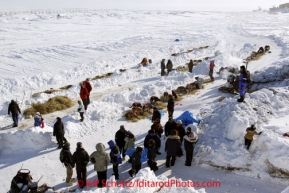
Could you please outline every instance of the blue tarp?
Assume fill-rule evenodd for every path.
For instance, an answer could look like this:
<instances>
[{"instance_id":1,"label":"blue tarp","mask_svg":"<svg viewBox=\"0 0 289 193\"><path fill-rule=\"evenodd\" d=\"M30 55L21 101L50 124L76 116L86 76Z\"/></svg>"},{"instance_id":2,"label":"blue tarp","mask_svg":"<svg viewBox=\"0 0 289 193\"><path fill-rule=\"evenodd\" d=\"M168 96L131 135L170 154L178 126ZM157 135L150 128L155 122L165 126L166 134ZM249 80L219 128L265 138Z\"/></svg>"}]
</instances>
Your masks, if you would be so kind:
<instances>
[{"instance_id":1,"label":"blue tarp","mask_svg":"<svg viewBox=\"0 0 289 193\"><path fill-rule=\"evenodd\" d=\"M190 111L186 111L182 114L178 117L179 118L173 119L177 122L179 120L183 121L182 122L183 127L189 126L188 125L193 123L197 123L199 124L201 120L198 120L194 118L192 113Z\"/></svg>"},{"instance_id":2,"label":"blue tarp","mask_svg":"<svg viewBox=\"0 0 289 193\"><path fill-rule=\"evenodd\" d=\"M141 155L141 160L139 161L144 162L148 161L147 155L148 151L147 147L146 149L145 147L144 150ZM132 148L128 150L124 153L127 155L130 157L131 157L136 149L137 148Z\"/></svg>"}]
</instances>

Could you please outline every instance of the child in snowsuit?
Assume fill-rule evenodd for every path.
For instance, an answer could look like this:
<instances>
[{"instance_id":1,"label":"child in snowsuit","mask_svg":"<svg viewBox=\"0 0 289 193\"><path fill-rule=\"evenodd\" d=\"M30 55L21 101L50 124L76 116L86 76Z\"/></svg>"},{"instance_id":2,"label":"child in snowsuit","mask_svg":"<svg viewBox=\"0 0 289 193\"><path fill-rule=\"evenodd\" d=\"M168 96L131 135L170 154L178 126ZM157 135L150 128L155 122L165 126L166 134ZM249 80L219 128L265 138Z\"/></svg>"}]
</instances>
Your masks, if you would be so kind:
<instances>
[{"instance_id":1,"label":"child in snowsuit","mask_svg":"<svg viewBox=\"0 0 289 193\"><path fill-rule=\"evenodd\" d=\"M110 161L113 165L113 170L116 181L117 179L118 181L119 177L118 167L120 163L121 165L122 161L119 151L119 147L115 144L113 140L110 140L108 143L109 146L111 150L110 153L110 160L112 161Z\"/></svg>"},{"instance_id":2,"label":"child in snowsuit","mask_svg":"<svg viewBox=\"0 0 289 193\"><path fill-rule=\"evenodd\" d=\"M252 124L250 128L249 126L246 130L247 133L246 134L244 138L245 138L245 146L247 146L247 150L249 150L249 148L251 144L251 143L253 140L253 136L255 135L259 135L263 132L258 132L256 131L256 127L253 125Z\"/></svg>"}]
</instances>

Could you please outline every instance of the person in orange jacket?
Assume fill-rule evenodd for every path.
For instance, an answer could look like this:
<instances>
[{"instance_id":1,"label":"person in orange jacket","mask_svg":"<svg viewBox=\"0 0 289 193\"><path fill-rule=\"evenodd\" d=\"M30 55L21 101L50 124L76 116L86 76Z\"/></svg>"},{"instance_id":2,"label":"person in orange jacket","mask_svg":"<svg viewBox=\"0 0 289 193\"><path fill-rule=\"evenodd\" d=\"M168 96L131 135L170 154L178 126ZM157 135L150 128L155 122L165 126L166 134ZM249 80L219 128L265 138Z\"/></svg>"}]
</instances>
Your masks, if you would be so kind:
<instances>
[{"instance_id":1,"label":"person in orange jacket","mask_svg":"<svg viewBox=\"0 0 289 193\"><path fill-rule=\"evenodd\" d=\"M86 87L85 87L83 83L80 83L81 88L80 91L80 97L83 103L85 111L86 109L87 111L88 100L89 92L88 92Z\"/></svg>"},{"instance_id":2,"label":"person in orange jacket","mask_svg":"<svg viewBox=\"0 0 289 193\"><path fill-rule=\"evenodd\" d=\"M246 134L244 138L245 138L245 146L247 146L247 150L249 150L249 148L251 144L251 143L253 140L253 136L255 135L259 135L263 132L258 132L256 131L256 127L253 125L252 124L250 128L249 126L246 130L247 133Z\"/></svg>"}]
</instances>

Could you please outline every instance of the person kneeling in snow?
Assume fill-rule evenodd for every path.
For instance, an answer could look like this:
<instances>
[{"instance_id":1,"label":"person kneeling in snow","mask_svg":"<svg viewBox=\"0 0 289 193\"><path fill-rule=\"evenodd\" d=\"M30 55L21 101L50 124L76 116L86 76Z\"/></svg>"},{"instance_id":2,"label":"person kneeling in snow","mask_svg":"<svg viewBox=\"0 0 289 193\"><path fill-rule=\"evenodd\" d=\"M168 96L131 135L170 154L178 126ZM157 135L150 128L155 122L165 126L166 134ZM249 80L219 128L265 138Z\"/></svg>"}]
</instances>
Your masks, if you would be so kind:
<instances>
[{"instance_id":1,"label":"person kneeling in snow","mask_svg":"<svg viewBox=\"0 0 289 193\"><path fill-rule=\"evenodd\" d=\"M195 81L196 79L195 84L195 85L197 89L201 89L204 82L204 79L200 77L195 77Z\"/></svg>"},{"instance_id":2,"label":"person kneeling in snow","mask_svg":"<svg viewBox=\"0 0 289 193\"><path fill-rule=\"evenodd\" d=\"M118 166L122 163L122 161L119 151L119 147L115 144L113 140L110 140L108 143L109 146L111 150L110 153L110 157L111 161L110 161L113 165L113 170L114 174L113 175L115 176L115 180L118 180L119 178Z\"/></svg>"},{"instance_id":3,"label":"person kneeling in snow","mask_svg":"<svg viewBox=\"0 0 289 193\"><path fill-rule=\"evenodd\" d=\"M245 146L247 146L247 150L249 150L249 148L251 144L251 143L253 140L253 136L255 135L259 135L263 132L258 132L256 131L256 127L253 125L252 124L250 128L249 126L246 130L247 133L246 134L244 138L245 138Z\"/></svg>"},{"instance_id":4,"label":"person kneeling in snow","mask_svg":"<svg viewBox=\"0 0 289 193\"><path fill-rule=\"evenodd\" d=\"M198 135L194 132L191 131L191 127L188 127L187 130L186 135L184 137L184 143L186 154L186 160L185 165L187 166L191 166L192 158L193 160L194 147L195 145L198 141Z\"/></svg>"}]
</instances>

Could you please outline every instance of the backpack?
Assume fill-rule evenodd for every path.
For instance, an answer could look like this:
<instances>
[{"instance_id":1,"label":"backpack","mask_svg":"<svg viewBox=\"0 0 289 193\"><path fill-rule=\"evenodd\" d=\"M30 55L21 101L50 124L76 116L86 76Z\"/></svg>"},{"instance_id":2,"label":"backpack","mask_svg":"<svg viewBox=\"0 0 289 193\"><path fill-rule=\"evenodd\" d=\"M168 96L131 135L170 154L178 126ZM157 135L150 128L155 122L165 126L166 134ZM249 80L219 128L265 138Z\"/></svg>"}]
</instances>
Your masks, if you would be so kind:
<instances>
[{"instance_id":1,"label":"backpack","mask_svg":"<svg viewBox=\"0 0 289 193\"><path fill-rule=\"evenodd\" d=\"M63 150L61 150L60 155L60 160L63 164L65 160L64 158L64 155Z\"/></svg>"}]
</instances>

